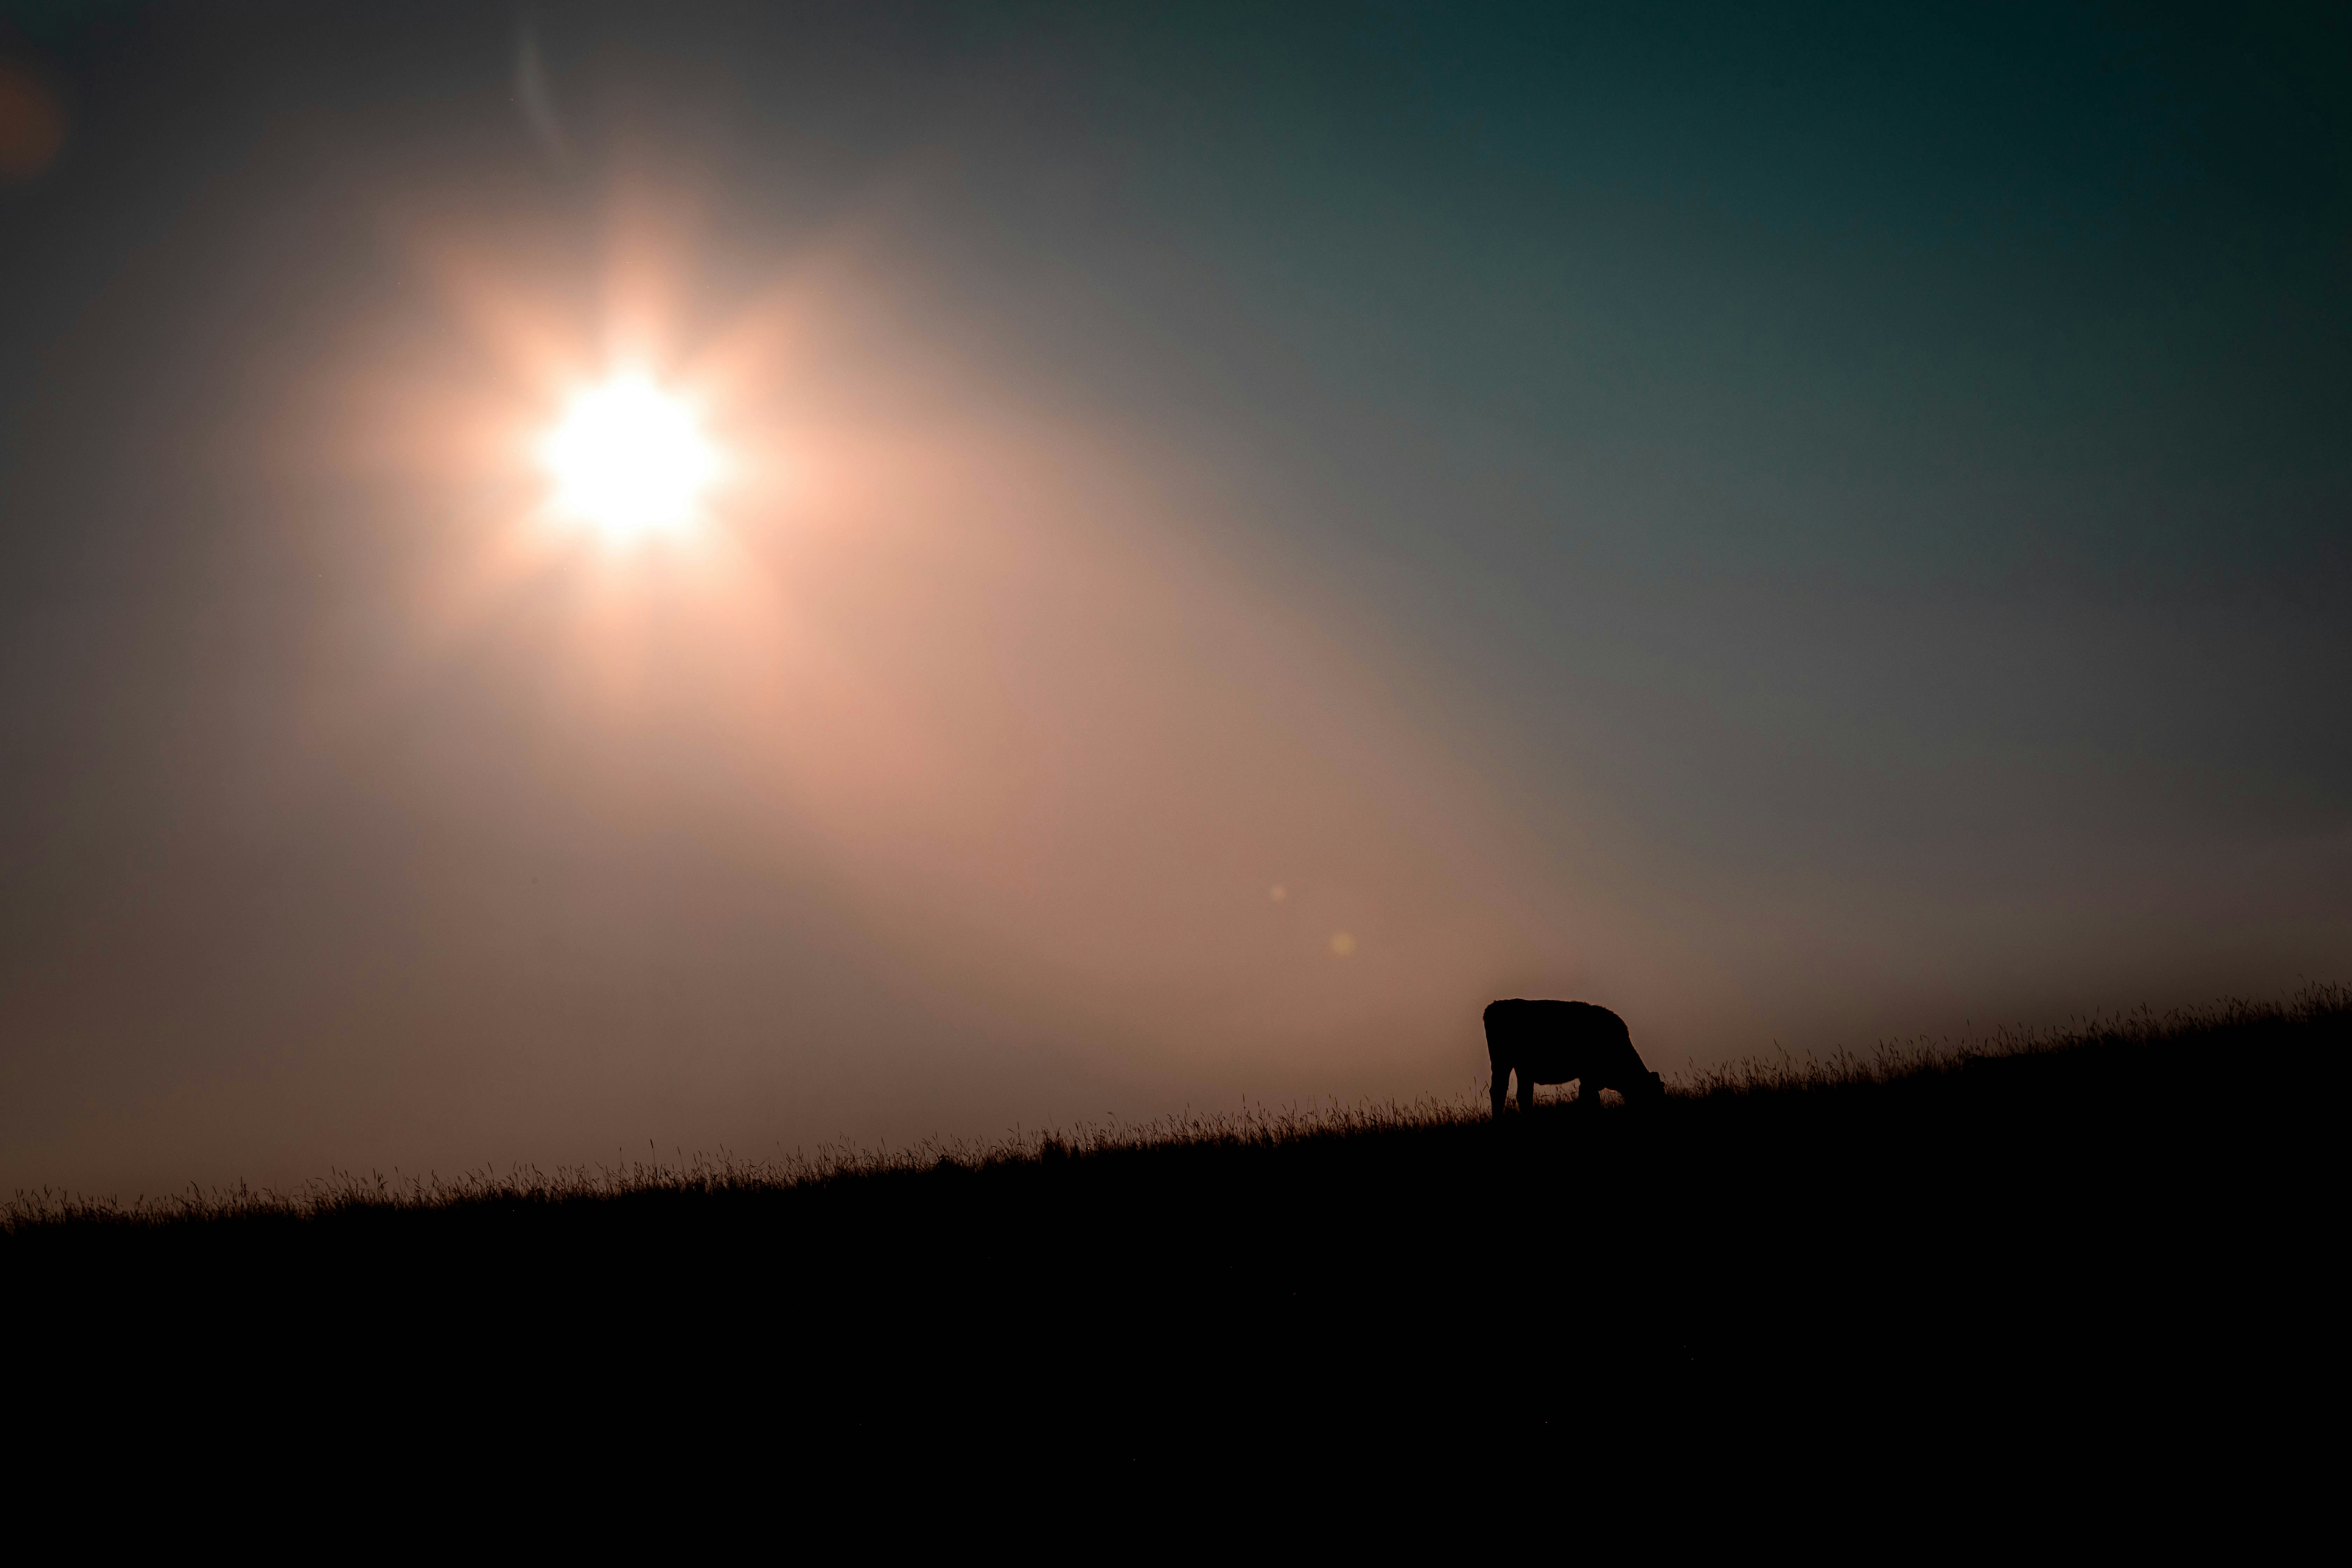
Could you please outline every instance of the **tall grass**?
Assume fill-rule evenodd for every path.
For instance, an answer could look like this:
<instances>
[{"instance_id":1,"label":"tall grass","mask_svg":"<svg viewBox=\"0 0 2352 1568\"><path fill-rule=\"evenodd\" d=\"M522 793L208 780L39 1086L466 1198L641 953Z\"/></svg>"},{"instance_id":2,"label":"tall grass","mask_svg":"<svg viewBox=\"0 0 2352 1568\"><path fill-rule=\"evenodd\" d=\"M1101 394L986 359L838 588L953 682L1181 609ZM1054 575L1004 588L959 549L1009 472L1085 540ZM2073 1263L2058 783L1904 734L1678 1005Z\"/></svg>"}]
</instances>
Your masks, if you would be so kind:
<instances>
[{"instance_id":1,"label":"tall grass","mask_svg":"<svg viewBox=\"0 0 2352 1568\"><path fill-rule=\"evenodd\" d=\"M358 1211L417 1211L490 1205L593 1202L659 1194L765 1194L817 1190L902 1176L1034 1166L1184 1151L1265 1149L1340 1138L1457 1127L1487 1120L1484 1102L1460 1099L1276 1109L1248 1105L1229 1113L1182 1112L1142 1122L1087 1123L989 1141L929 1138L900 1149L828 1146L772 1159L745 1159L724 1150L544 1169L531 1163L456 1174L333 1171L289 1192L243 1184L124 1199L47 1189L18 1191L0 1212L0 1234L60 1224L161 1226L229 1219L320 1219Z\"/></svg>"}]
</instances>

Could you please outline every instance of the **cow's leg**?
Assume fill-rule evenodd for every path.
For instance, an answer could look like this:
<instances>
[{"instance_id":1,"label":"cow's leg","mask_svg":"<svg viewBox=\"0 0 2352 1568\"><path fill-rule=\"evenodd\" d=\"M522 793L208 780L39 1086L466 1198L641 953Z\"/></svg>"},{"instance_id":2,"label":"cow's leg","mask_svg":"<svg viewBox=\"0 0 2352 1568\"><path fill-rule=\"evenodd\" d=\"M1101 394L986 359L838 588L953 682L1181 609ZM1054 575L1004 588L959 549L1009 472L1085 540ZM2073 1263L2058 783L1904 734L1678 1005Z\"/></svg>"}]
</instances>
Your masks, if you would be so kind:
<instances>
[{"instance_id":1,"label":"cow's leg","mask_svg":"<svg viewBox=\"0 0 2352 1568\"><path fill-rule=\"evenodd\" d=\"M1505 1065L1494 1068L1490 1084L1490 1094L1493 1117L1498 1121L1503 1118L1509 1088L1510 1068Z\"/></svg>"},{"instance_id":2,"label":"cow's leg","mask_svg":"<svg viewBox=\"0 0 2352 1568\"><path fill-rule=\"evenodd\" d=\"M1531 1073L1523 1068L1519 1071L1518 1096L1522 1114L1532 1113L1536 1108L1536 1084Z\"/></svg>"}]
</instances>

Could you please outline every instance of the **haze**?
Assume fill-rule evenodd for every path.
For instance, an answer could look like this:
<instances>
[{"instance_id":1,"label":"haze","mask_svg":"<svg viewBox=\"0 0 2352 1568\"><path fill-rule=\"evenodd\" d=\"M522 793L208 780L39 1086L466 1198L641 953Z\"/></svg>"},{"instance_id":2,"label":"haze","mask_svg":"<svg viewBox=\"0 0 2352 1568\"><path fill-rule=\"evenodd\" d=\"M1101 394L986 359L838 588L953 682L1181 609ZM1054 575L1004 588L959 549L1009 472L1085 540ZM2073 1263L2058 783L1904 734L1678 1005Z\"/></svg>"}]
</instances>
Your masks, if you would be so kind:
<instances>
[{"instance_id":1,"label":"haze","mask_svg":"<svg viewBox=\"0 0 2352 1568\"><path fill-rule=\"evenodd\" d=\"M1265 1102L1463 1093L1484 1076L1478 1010L1494 996L1579 996L1619 1010L1655 1068L2341 981L2352 936L2352 553L2347 547L2352 84L2344 20L1986 6L1756 16L1749 8L950 7L113 5L0 11L0 1186L146 1192L224 1182L915 1141ZM535 457L582 392L625 374L689 399L725 469L663 529L581 529Z\"/></svg>"}]
</instances>

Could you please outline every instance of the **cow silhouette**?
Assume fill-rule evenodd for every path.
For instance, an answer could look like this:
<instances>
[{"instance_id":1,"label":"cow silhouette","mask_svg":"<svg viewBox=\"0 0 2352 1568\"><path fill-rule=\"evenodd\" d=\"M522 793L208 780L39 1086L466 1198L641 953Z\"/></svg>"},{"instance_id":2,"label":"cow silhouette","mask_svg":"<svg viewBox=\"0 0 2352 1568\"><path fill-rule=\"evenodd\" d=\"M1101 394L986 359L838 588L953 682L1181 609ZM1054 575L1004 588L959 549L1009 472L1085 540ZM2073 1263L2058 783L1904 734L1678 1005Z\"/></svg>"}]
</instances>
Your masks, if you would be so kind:
<instances>
[{"instance_id":1,"label":"cow silhouette","mask_svg":"<svg viewBox=\"0 0 2352 1568\"><path fill-rule=\"evenodd\" d=\"M1536 1085L1580 1080L1579 1104L1597 1110L1601 1089L1612 1089L1631 1102L1662 1099L1664 1091L1661 1075L1648 1070L1633 1048L1625 1022L1612 1011L1591 1004L1570 1001L1508 999L1490 1003L1483 1014L1492 1070L1490 1089L1494 1117L1503 1117L1511 1074L1517 1070L1521 1111L1534 1110Z\"/></svg>"}]
</instances>

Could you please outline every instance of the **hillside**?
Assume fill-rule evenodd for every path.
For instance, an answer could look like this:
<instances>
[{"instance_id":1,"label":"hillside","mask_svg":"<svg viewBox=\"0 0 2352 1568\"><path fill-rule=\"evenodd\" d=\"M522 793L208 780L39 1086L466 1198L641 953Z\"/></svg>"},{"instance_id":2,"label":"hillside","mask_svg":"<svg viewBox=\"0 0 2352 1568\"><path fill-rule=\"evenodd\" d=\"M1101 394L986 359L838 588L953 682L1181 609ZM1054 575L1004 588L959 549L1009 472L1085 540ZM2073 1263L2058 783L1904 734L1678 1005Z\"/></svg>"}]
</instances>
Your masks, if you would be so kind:
<instances>
[{"instance_id":1,"label":"hillside","mask_svg":"<svg viewBox=\"0 0 2352 1568\"><path fill-rule=\"evenodd\" d=\"M466 1404L538 1412L719 1400L803 1437L1091 1421L1172 1431L1266 1402L1264 1422L1412 1423L1444 1412L1589 1430L1599 1414L1729 1446L1811 1419L1937 1427L2068 1409L2116 1430L2210 1394L2294 1342L2296 1300L2321 1266L2273 1242L2318 1190L2321 1145L2299 1132L2352 1037L2352 991L2320 987L2283 1006L2244 1005L2000 1040L1971 1053L1921 1046L1826 1063L1753 1062L1685 1084L1656 1110L1552 1104L1492 1126L1480 1104L1200 1121L982 1151L933 1150L780 1170L705 1162L548 1178L521 1173L408 1190L346 1179L291 1200L247 1194L140 1207L19 1196L1 1243L20 1332L79 1376L129 1379L171 1405L330 1411L423 1386ZM2264 1342L2215 1346L2215 1304L2273 1313Z\"/></svg>"}]
</instances>

